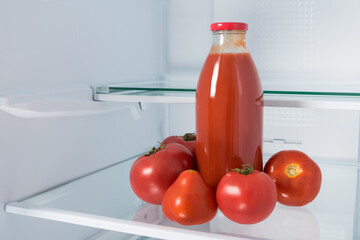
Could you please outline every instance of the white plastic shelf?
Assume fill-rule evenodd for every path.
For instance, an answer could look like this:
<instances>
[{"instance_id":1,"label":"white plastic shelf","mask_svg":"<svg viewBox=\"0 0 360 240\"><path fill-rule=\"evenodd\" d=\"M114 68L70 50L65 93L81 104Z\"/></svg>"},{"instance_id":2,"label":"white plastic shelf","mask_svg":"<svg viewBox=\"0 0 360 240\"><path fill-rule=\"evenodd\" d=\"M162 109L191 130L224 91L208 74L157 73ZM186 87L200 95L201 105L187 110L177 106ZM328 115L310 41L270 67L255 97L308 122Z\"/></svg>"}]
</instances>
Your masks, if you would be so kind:
<instances>
[{"instance_id":1,"label":"white plastic shelf","mask_svg":"<svg viewBox=\"0 0 360 240\"><path fill-rule=\"evenodd\" d=\"M163 103L184 103L193 104L195 103L196 83L192 82L183 82L179 83L173 82L165 82L155 81L153 82L139 82L125 83L116 85L100 86L93 88L94 93L93 97L95 101L109 101L132 102ZM360 110L360 92L340 92L300 91L290 91L285 89L280 91L264 90L264 107L280 107L303 108L329 109Z\"/></svg>"},{"instance_id":2,"label":"white plastic shelf","mask_svg":"<svg viewBox=\"0 0 360 240\"><path fill-rule=\"evenodd\" d=\"M134 105L115 103L103 103L92 101L92 89L89 87L80 87L82 88L63 89L55 91L25 93L13 95L0 95L0 110L14 116L24 118L47 118L68 117L72 117L94 115L125 109L129 109L136 114L137 109Z\"/></svg>"},{"instance_id":3,"label":"white plastic shelf","mask_svg":"<svg viewBox=\"0 0 360 240\"><path fill-rule=\"evenodd\" d=\"M251 239L327 239L342 239L346 240L359 239L360 199L360 170L358 165L339 165L332 163L319 163L323 177L321 190L317 198L311 203L304 207L288 207L278 204L270 217L261 223L250 225L243 225L232 222L223 216L220 211L212 221L205 224L185 227L170 221L163 215L161 207L144 203L132 192L129 181L129 170L135 158L133 158L43 193L33 197L17 202L8 203L5 210L10 213L80 225L106 230L163 239Z\"/></svg>"}]
</instances>

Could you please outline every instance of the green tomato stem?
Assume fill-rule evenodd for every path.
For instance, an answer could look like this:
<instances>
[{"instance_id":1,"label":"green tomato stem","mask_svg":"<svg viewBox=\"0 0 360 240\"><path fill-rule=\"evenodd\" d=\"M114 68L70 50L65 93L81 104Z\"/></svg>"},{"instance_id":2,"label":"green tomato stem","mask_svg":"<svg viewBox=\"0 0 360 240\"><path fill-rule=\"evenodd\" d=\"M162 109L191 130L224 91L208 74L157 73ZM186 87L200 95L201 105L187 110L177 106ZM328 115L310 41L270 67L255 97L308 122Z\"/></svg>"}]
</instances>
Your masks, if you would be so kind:
<instances>
[{"instance_id":1,"label":"green tomato stem","mask_svg":"<svg viewBox=\"0 0 360 240\"><path fill-rule=\"evenodd\" d=\"M196 139L196 135L193 133L187 133L183 136L184 138L184 139L186 142L191 141L195 141Z\"/></svg>"},{"instance_id":2,"label":"green tomato stem","mask_svg":"<svg viewBox=\"0 0 360 240\"><path fill-rule=\"evenodd\" d=\"M167 149L166 146L166 144L160 144L160 146L158 148L154 147L146 154L143 156L149 156L153 154L162 150Z\"/></svg>"},{"instance_id":3,"label":"green tomato stem","mask_svg":"<svg viewBox=\"0 0 360 240\"><path fill-rule=\"evenodd\" d=\"M249 174L253 173L253 166L250 165L252 164L244 164L243 163L242 168L239 168L231 169L231 171L234 171L241 174L245 175L249 175Z\"/></svg>"}]
</instances>

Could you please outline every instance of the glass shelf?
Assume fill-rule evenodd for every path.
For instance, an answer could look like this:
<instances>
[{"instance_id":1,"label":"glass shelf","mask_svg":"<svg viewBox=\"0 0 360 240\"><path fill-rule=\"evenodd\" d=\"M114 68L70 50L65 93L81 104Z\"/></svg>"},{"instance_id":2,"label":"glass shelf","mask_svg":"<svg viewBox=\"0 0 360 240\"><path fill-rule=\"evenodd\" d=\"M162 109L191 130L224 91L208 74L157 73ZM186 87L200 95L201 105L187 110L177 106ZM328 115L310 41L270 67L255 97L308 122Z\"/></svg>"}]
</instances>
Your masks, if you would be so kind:
<instances>
[{"instance_id":1,"label":"glass shelf","mask_svg":"<svg viewBox=\"0 0 360 240\"><path fill-rule=\"evenodd\" d=\"M103 101L143 102L162 103L195 103L196 83L194 82L180 82L182 83L168 81L166 82L156 81L158 82L136 82L105 86L94 87L94 100ZM347 110L360 110L360 92L356 91L352 92L347 91L339 92L331 91L331 89L326 89L327 91L298 91L288 90L285 86L282 90L264 90L264 105L267 107L281 107L304 108L344 109Z\"/></svg>"},{"instance_id":2,"label":"glass shelf","mask_svg":"<svg viewBox=\"0 0 360 240\"><path fill-rule=\"evenodd\" d=\"M358 165L340 165L332 163L319 162L323 177L321 190L316 199L305 207L288 207L278 204L269 218L260 223L252 225L243 225L235 223L225 218L220 211L212 221L206 224L185 227L170 221L163 215L161 206L147 204L142 201L132 192L129 181L129 172L135 157L68 183L64 185L21 201L7 204L6 211L10 213L86 226L109 231L140 235L153 238L168 239L223 239L325 239L358 239L360 235L359 223L360 211L360 170Z\"/></svg>"}]
</instances>

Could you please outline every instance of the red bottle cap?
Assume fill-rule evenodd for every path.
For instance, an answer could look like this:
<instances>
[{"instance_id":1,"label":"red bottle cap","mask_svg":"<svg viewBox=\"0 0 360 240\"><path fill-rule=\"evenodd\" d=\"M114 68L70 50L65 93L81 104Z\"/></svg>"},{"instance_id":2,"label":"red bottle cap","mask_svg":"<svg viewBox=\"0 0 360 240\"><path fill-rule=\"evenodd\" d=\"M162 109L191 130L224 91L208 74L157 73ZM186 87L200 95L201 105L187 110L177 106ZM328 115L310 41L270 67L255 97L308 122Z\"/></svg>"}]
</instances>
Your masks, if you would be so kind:
<instances>
[{"instance_id":1,"label":"red bottle cap","mask_svg":"<svg viewBox=\"0 0 360 240\"><path fill-rule=\"evenodd\" d=\"M217 22L219 23L215 23L211 24L211 28L210 26L211 31L224 30L242 30L247 31L248 29L248 25L247 23L235 22Z\"/></svg>"}]
</instances>

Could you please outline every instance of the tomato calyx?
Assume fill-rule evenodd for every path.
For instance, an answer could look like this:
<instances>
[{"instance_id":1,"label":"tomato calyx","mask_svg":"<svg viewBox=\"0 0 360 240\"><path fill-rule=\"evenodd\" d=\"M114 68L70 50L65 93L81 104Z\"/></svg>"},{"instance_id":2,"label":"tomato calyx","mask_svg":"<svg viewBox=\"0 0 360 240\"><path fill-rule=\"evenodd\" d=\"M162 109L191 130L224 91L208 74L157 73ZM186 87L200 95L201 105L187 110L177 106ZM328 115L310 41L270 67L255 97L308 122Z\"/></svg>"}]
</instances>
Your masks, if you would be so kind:
<instances>
[{"instance_id":1,"label":"tomato calyx","mask_svg":"<svg viewBox=\"0 0 360 240\"><path fill-rule=\"evenodd\" d=\"M196 139L196 135L193 133L185 133L183 137L186 142L191 141L195 141Z\"/></svg>"},{"instance_id":2,"label":"tomato calyx","mask_svg":"<svg viewBox=\"0 0 360 240\"><path fill-rule=\"evenodd\" d=\"M249 174L253 173L253 166L250 165L252 164L244 164L243 163L242 168L239 168L231 169L231 171L234 171L241 174L245 175L249 175Z\"/></svg>"},{"instance_id":3,"label":"tomato calyx","mask_svg":"<svg viewBox=\"0 0 360 240\"><path fill-rule=\"evenodd\" d=\"M166 144L160 144L160 146L158 148L154 147L146 154L143 156L150 156L155 153L165 149L167 149L166 146Z\"/></svg>"}]
</instances>

